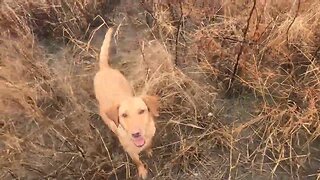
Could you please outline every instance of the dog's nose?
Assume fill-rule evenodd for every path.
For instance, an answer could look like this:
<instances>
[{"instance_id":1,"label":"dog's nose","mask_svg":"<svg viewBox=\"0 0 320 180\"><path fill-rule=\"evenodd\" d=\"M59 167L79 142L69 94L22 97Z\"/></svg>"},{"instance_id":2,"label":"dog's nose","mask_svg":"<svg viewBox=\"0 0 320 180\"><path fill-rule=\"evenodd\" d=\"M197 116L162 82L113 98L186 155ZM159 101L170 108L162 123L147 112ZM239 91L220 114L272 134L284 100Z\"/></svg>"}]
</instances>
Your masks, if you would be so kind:
<instances>
[{"instance_id":1,"label":"dog's nose","mask_svg":"<svg viewBox=\"0 0 320 180\"><path fill-rule=\"evenodd\" d=\"M133 132L132 137L137 138L141 136L140 132L136 132L138 133L134 133Z\"/></svg>"}]
</instances>

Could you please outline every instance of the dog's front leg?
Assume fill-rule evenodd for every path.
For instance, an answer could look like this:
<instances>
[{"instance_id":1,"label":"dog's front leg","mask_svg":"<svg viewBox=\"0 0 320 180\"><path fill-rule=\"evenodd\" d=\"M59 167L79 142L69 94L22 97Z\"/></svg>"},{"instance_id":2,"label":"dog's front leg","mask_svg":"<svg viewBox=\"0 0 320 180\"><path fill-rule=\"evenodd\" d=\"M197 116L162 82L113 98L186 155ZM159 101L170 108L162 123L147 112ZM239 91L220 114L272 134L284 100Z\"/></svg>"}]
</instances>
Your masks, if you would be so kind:
<instances>
[{"instance_id":1,"label":"dog's front leg","mask_svg":"<svg viewBox=\"0 0 320 180\"><path fill-rule=\"evenodd\" d=\"M145 151L147 154L149 158L151 158L153 154L152 146L152 142L150 142L150 144L146 146Z\"/></svg>"},{"instance_id":2,"label":"dog's front leg","mask_svg":"<svg viewBox=\"0 0 320 180\"><path fill-rule=\"evenodd\" d=\"M109 130L110 128L113 132L114 133L117 135L117 127L111 119L109 119L104 111L100 111L100 115L105 124L109 127Z\"/></svg>"},{"instance_id":3,"label":"dog's front leg","mask_svg":"<svg viewBox=\"0 0 320 180\"><path fill-rule=\"evenodd\" d=\"M140 176L142 179L146 179L147 177L148 172L146 168L145 168L143 163L140 159L139 154L134 153L130 153L128 152L129 155L132 159L136 165L138 169L139 178Z\"/></svg>"}]
</instances>

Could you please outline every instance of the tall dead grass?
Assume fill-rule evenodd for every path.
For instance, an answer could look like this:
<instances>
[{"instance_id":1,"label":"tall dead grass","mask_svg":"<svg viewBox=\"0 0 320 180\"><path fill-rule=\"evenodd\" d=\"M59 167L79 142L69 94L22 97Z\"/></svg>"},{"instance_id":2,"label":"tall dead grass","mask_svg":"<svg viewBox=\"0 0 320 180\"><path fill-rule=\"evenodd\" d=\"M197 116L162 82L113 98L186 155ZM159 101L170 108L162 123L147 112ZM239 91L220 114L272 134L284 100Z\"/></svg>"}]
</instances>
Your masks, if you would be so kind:
<instances>
[{"instance_id":1,"label":"tall dead grass","mask_svg":"<svg viewBox=\"0 0 320 180\"><path fill-rule=\"evenodd\" d=\"M158 129L154 151L156 156L147 162L155 179L187 179L204 178L215 179L286 178L319 179L319 140L320 130L319 117L320 95L319 78L319 50L320 4L317 0L279 1L252 1L214 1L216 2L187 0L155 3L145 1L151 9L154 25L151 32L165 45L165 50L153 53L162 55L157 58L149 54L155 46L145 47L146 55L141 49L144 59L134 67L140 71L139 78L131 76L138 93L156 93L162 97L161 117L157 123ZM91 32L103 23L102 19L115 24L126 24L123 20L118 22L110 17L121 12L110 13L118 5L115 1L55 1L1 1L0 24L0 111L1 115L0 126L0 179L23 178L27 179L50 178L92 179L109 178L125 179L133 177L135 170L111 134L105 127L96 112L96 104L92 90L92 77L95 71L96 51L87 48ZM137 14L138 23L144 24ZM133 7L139 6L133 2Z\"/></svg>"},{"instance_id":2,"label":"tall dead grass","mask_svg":"<svg viewBox=\"0 0 320 180\"><path fill-rule=\"evenodd\" d=\"M319 177L316 172L320 172L315 158L318 154L317 145L319 134L319 36L320 15L318 11L320 5L319 1L238 1L234 3L228 1L212 2L206 1L200 2L191 0L182 2L160 3L153 7L156 20L156 28L171 34L169 38L174 37L171 44L173 51L184 51L177 58L189 74L190 66L196 66L211 79L211 83L219 89L223 98L241 99L244 103L249 117L242 114L237 121L236 117L227 123L230 131L225 131L230 138L226 138L230 152L229 177L240 176L241 167L245 163L254 169L264 170L268 167L271 172L271 177L276 177L278 172L285 171L293 178L302 177L302 174L314 172L313 177ZM238 111L242 109L237 103L233 110ZM234 75L235 81L231 82Z\"/></svg>"}]
</instances>

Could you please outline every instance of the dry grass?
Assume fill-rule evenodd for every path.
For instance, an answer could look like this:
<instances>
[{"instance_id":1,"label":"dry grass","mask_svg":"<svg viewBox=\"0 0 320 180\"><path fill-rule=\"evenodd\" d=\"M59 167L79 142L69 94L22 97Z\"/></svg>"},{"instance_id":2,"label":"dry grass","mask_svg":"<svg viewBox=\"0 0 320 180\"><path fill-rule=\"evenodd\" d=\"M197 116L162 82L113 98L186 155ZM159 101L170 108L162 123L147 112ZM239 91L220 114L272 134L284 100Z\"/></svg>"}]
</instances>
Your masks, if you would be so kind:
<instances>
[{"instance_id":1,"label":"dry grass","mask_svg":"<svg viewBox=\"0 0 320 180\"><path fill-rule=\"evenodd\" d=\"M151 169L154 179L271 179L320 179L319 139L320 133L320 46L320 3L316 0L278 1L272 0L242 1L197 1L193 0L164 2L154 4L145 0L145 6L152 15L154 24L150 29L146 28L143 11L136 3L98 0L92 1L73 0L69 1L15 1L5 0L0 2L0 165L0 179L103 179L129 179L135 176L136 170L115 139L99 118L92 89L92 77L96 70L97 52L92 35L106 22L118 26L117 49L113 64L127 75L138 93L156 93L162 97L161 117L157 123L158 128L153 159L143 158ZM136 10L125 13L127 9ZM140 36L132 35L133 31Z\"/></svg>"}]
</instances>

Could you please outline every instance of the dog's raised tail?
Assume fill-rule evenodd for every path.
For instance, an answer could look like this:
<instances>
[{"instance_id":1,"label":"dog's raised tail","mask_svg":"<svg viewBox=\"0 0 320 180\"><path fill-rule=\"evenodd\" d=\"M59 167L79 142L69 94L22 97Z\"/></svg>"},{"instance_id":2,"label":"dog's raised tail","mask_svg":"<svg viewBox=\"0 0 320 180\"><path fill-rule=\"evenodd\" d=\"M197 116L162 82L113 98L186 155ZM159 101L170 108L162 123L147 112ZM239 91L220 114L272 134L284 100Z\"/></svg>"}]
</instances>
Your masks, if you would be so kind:
<instances>
[{"instance_id":1,"label":"dog's raised tail","mask_svg":"<svg viewBox=\"0 0 320 180\"><path fill-rule=\"evenodd\" d=\"M109 51L112 37L113 29L114 28L109 28L105 35L105 37L101 47L100 53L99 64L99 68L101 69L107 67L109 67Z\"/></svg>"}]
</instances>

